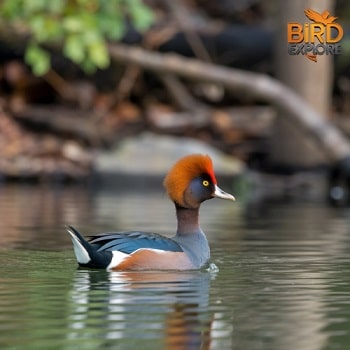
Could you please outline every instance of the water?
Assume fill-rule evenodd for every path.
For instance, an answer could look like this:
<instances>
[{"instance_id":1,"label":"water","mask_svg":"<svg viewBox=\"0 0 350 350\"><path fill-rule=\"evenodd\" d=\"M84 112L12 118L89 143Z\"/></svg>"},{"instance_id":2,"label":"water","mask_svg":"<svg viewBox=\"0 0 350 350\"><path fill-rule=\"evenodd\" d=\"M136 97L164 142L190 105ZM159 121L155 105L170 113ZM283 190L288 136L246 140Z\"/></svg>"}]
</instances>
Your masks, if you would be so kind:
<instances>
[{"instance_id":1,"label":"water","mask_svg":"<svg viewBox=\"0 0 350 350\"><path fill-rule=\"evenodd\" d=\"M88 191L81 187L53 188L42 186L7 186L0 189L0 349L7 349L198 349L303 349L307 350L346 349L350 341L350 268L349 209L331 209L324 204L303 202L246 204L241 201L234 203L215 199L204 204L201 211L201 225L206 232L212 248L212 260L220 271L172 272L131 272L109 273L98 270L77 269L70 241L63 228L67 224L76 225L85 235L110 230L141 229L168 234L175 225L174 208L161 191Z\"/></svg>"}]
</instances>

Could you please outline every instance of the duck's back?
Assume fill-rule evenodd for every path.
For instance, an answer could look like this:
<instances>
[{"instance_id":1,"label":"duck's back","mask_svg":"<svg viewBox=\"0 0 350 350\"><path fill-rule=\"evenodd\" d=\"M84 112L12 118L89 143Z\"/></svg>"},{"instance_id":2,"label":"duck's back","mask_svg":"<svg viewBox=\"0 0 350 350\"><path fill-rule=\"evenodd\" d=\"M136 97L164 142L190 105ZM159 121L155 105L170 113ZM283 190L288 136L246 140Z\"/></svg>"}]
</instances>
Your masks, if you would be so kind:
<instances>
[{"instance_id":1,"label":"duck's back","mask_svg":"<svg viewBox=\"0 0 350 350\"><path fill-rule=\"evenodd\" d=\"M182 252L183 250L177 242L170 238L154 233L135 231L129 231L127 232L115 232L105 233L93 236L92 235L89 243L96 247L98 252L107 251L119 251L127 254L131 254L139 249L154 249L175 252Z\"/></svg>"}]
</instances>

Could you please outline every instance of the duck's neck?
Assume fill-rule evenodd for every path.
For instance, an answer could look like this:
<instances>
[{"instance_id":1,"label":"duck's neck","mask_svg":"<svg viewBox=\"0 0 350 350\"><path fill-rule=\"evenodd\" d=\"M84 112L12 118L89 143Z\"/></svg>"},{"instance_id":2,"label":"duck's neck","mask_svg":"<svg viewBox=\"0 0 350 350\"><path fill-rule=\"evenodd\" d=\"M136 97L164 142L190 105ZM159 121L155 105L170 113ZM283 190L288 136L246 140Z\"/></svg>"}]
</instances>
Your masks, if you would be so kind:
<instances>
[{"instance_id":1,"label":"duck's neck","mask_svg":"<svg viewBox=\"0 0 350 350\"><path fill-rule=\"evenodd\" d=\"M175 205L176 209L177 223L177 235L185 235L195 233L199 231L200 230L199 221L199 208L191 209L182 207L176 204Z\"/></svg>"}]
</instances>

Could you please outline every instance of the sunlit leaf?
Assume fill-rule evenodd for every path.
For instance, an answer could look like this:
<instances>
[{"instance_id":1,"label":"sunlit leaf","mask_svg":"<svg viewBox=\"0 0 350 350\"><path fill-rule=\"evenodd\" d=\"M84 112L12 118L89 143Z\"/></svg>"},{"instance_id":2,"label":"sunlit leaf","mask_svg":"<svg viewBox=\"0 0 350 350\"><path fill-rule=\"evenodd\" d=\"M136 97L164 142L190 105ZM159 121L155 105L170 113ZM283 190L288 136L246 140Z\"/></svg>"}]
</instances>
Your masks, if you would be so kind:
<instances>
[{"instance_id":1,"label":"sunlit leaf","mask_svg":"<svg viewBox=\"0 0 350 350\"><path fill-rule=\"evenodd\" d=\"M99 42L102 40L103 40L99 32L95 30L87 30L82 33L81 38L86 44L87 45L91 45L92 43Z\"/></svg>"},{"instance_id":2,"label":"sunlit leaf","mask_svg":"<svg viewBox=\"0 0 350 350\"><path fill-rule=\"evenodd\" d=\"M74 15L66 17L65 17L62 22L62 25L64 29L70 32L78 32L82 30L83 26L81 21L79 17Z\"/></svg>"},{"instance_id":3,"label":"sunlit leaf","mask_svg":"<svg viewBox=\"0 0 350 350\"><path fill-rule=\"evenodd\" d=\"M25 61L30 65L31 65L33 72L35 75L40 76L46 73L50 68L50 56L48 52L35 44L30 44L27 48L25 55Z\"/></svg>"},{"instance_id":4,"label":"sunlit leaf","mask_svg":"<svg viewBox=\"0 0 350 350\"><path fill-rule=\"evenodd\" d=\"M129 4L129 8L130 14L132 18L133 23L137 29L141 30L141 31L146 29L150 27L154 20L153 12L140 1L138 0L132 0Z\"/></svg>"},{"instance_id":5,"label":"sunlit leaf","mask_svg":"<svg viewBox=\"0 0 350 350\"><path fill-rule=\"evenodd\" d=\"M46 6L47 4L48 9L51 13L55 13L57 14L62 13L63 10L66 5L66 1L64 0L49 0L51 1L46 1Z\"/></svg>"},{"instance_id":6,"label":"sunlit leaf","mask_svg":"<svg viewBox=\"0 0 350 350\"><path fill-rule=\"evenodd\" d=\"M85 53L85 47L79 35L75 34L71 34L69 35L68 35L64 44L63 53L64 51L65 57L66 56L74 62L78 64L79 64L84 61Z\"/></svg>"},{"instance_id":7,"label":"sunlit leaf","mask_svg":"<svg viewBox=\"0 0 350 350\"><path fill-rule=\"evenodd\" d=\"M37 42L46 42L55 40L59 38L63 34L62 27L60 22L51 17L44 17L40 15L35 15L29 20L30 28Z\"/></svg>"},{"instance_id":8,"label":"sunlit leaf","mask_svg":"<svg viewBox=\"0 0 350 350\"><path fill-rule=\"evenodd\" d=\"M45 0L31 0L29 1L22 1L22 5L24 9L25 9L27 13L33 13L38 12L42 10L45 10L47 3L47 1Z\"/></svg>"},{"instance_id":9,"label":"sunlit leaf","mask_svg":"<svg viewBox=\"0 0 350 350\"><path fill-rule=\"evenodd\" d=\"M54 18L47 18L45 24L45 30L50 41L51 40L55 40L59 38L63 35L63 29L61 24L62 23L58 21L53 19Z\"/></svg>"},{"instance_id":10,"label":"sunlit leaf","mask_svg":"<svg viewBox=\"0 0 350 350\"><path fill-rule=\"evenodd\" d=\"M97 67L101 69L108 67L109 63L109 56L108 51L104 42L102 41L98 41L93 43L88 47L89 56L91 60L96 66Z\"/></svg>"}]
</instances>

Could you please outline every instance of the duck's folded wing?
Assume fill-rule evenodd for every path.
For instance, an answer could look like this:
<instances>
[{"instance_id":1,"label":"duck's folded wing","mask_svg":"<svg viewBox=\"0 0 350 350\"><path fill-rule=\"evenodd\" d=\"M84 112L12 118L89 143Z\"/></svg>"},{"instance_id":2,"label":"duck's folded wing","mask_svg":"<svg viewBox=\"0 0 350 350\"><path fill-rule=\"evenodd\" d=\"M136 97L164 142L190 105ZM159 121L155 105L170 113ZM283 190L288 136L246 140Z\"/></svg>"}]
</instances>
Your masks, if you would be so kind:
<instances>
[{"instance_id":1,"label":"duck's folded wing","mask_svg":"<svg viewBox=\"0 0 350 350\"><path fill-rule=\"evenodd\" d=\"M134 231L129 232L111 233L107 233L91 237L90 243L97 246L98 251L113 251L117 250L127 254L130 254L139 249L144 248L156 249L160 250L176 252L183 252L183 250L179 244L173 240L169 238L153 233L149 233Z\"/></svg>"}]
</instances>

